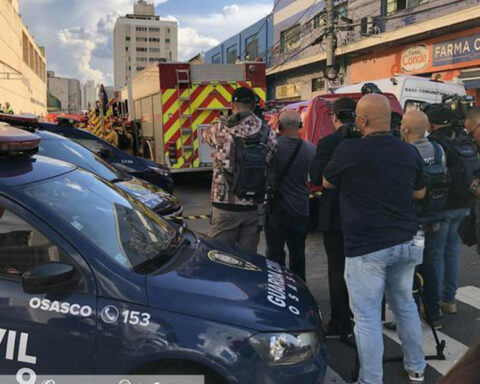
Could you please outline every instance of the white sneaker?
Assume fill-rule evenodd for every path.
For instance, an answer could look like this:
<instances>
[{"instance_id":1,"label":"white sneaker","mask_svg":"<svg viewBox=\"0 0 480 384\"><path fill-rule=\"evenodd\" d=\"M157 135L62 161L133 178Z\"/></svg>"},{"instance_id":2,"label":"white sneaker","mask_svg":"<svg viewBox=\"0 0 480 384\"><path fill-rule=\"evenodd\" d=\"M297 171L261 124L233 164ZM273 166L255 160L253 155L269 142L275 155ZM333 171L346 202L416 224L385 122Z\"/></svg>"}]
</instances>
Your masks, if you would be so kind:
<instances>
[{"instance_id":1,"label":"white sneaker","mask_svg":"<svg viewBox=\"0 0 480 384\"><path fill-rule=\"evenodd\" d=\"M424 383L425 379L425 373L423 372L416 372L408 370L407 371L408 375L411 383Z\"/></svg>"}]
</instances>

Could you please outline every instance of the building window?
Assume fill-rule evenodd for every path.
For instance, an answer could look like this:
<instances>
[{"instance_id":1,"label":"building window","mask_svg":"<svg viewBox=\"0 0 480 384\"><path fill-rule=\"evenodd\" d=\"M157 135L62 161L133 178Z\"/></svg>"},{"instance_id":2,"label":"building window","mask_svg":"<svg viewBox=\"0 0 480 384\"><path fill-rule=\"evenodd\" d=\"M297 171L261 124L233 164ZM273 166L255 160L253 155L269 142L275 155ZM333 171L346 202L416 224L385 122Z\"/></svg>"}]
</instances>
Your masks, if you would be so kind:
<instances>
[{"instance_id":1,"label":"building window","mask_svg":"<svg viewBox=\"0 0 480 384\"><path fill-rule=\"evenodd\" d=\"M150 48L149 51L151 52L158 53L160 52L160 48ZM145 49L146 51L146 48Z\"/></svg>"},{"instance_id":2,"label":"building window","mask_svg":"<svg viewBox=\"0 0 480 384\"><path fill-rule=\"evenodd\" d=\"M125 48L126 51L129 51L129 47L127 45Z\"/></svg>"},{"instance_id":3,"label":"building window","mask_svg":"<svg viewBox=\"0 0 480 384\"><path fill-rule=\"evenodd\" d=\"M170 28L167 28L167 33L170 33Z\"/></svg>"},{"instance_id":4,"label":"building window","mask_svg":"<svg viewBox=\"0 0 480 384\"><path fill-rule=\"evenodd\" d=\"M139 57L136 59L140 62L146 62L147 60L147 58L145 57Z\"/></svg>"},{"instance_id":5,"label":"building window","mask_svg":"<svg viewBox=\"0 0 480 384\"><path fill-rule=\"evenodd\" d=\"M126 36L125 39L126 41L130 41L131 39L131 37L130 36Z\"/></svg>"},{"instance_id":6,"label":"building window","mask_svg":"<svg viewBox=\"0 0 480 384\"><path fill-rule=\"evenodd\" d=\"M160 42L160 39L158 38L149 38L149 41L152 42Z\"/></svg>"},{"instance_id":7,"label":"building window","mask_svg":"<svg viewBox=\"0 0 480 384\"><path fill-rule=\"evenodd\" d=\"M166 38L165 41L167 44L170 43L170 39L168 38Z\"/></svg>"},{"instance_id":8,"label":"building window","mask_svg":"<svg viewBox=\"0 0 480 384\"><path fill-rule=\"evenodd\" d=\"M145 27L136 27L136 31L139 32L147 32L148 29Z\"/></svg>"},{"instance_id":9,"label":"building window","mask_svg":"<svg viewBox=\"0 0 480 384\"><path fill-rule=\"evenodd\" d=\"M22 33L22 39L23 57L23 61L27 64L28 64L29 58L29 43L27 35L24 33Z\"/></svg>"},{"instance_id":10,"label":"building window","mask_svg":"<svg viewBox=\"0 0 480 384\"><path fill-rule=\"evenodd\" d=\"M387 0L387 15L406 9L415 7L419 5L424 4L428 2L428 0Z\"/></svg>"},{"instance_id":11,"label":"building window","mask_svg":"<svg viewBox=\"0 0 480 384\"><path fill-rule=\"evenodd\" d=\"M281 51L282 53L290 51L295 49L300 46L300 25L298 24L290 28L281 32L280 41Z\"/></svg>"},{"instance_id":12,"label":"building window","mask_svg":"<svg viewBox=\"0 0 480 384\"><path fill-rule=\"evenodd\" d=\"M227 50L227 64L234 64L237 60L238 54L237 45L236 45L229 47Z\"/></svg>"},{"instance_id":13,"label":"building window","mask_svg":"<svg viewBox=\"0 0 480 384\"><path fill-rule=\"evenodd\" d=\"M136 37L136 41L139 42L146 42L149 40L145 37Z\"/></svg>"},{"instance_id":14,"label":"building window","mask_svg":"<svg viewBox=\"0 0 480 384\"><path fill-rule=\"evenodd\" d=\"M312 92L323 91L325 87L325 79L323 78L315 78L313 79L312 80Z\"/></svg>"},{"instance_id":15,"label":"building window","mask_svg":"<svg viewBox=\"0 0 480 384\"><path fill-rule=\"evenodd\" d=\"M160 28L155 28L157 27L153 28L154 27L148 29L150 30L148 31L153 32L160 32ZM145 31L147 30L145 27Z\"/></svg>"},{"instance_id":16,"label":"building window","mask_svg":"<svg viewBox=\"0 0 480 384\"><path fill-rule=\"evenodd\" d=\"M246 49L246 59L253 60L259 56L259 46L258 35L256 34L246 39L245 43Z\"/></svg>"},{"instance_id":17,"label":"building window","mask_svg":"<svg viewBox=\"0 0 480 384\"><path fill-rule=\"evenodd\" d=\"M145 69L145 67L136 67L137 72L138 71L141 71Z\"/></svg>"},{"instance_id":18,"label":"building window","mask_svg":"<svg viewBox=\"0 0 480 384\"><path fill-rule=\"evenodd\" d=\"M335 14L337 18L346 17L348 17L348 2L343 2L345 3L340 4L335 7Z\"/></svg>"},{"instance_id":19,"label":"building window","mask_svg":"<svg viewBox=\"0 0 480 384\"><path fill-rule=\"evenodd\" d=\"M147 48L145 47L137 47L136 50L138 52L147 52Z\"/></svg>"},{"instance_id":20,"label":"building window","mask_svg":"<svg viewBox=\"0 0 480 384\"><path fill-rule=\"evenodd\" d=\"M212 57L212 64L221 64L221 57L220 53L218 53Z\"/></svg>"},{"instance_id":21,"label":"building window","mask_svg":"<svg viewBox=\"0 0 480 384\"><path fill-rule=\"evenodd\" d=\"M314 29L319 28L324 28L326 24L326 12L324 11L322 11L313 18L313 27Z\"/></svg>"}]
</instances>

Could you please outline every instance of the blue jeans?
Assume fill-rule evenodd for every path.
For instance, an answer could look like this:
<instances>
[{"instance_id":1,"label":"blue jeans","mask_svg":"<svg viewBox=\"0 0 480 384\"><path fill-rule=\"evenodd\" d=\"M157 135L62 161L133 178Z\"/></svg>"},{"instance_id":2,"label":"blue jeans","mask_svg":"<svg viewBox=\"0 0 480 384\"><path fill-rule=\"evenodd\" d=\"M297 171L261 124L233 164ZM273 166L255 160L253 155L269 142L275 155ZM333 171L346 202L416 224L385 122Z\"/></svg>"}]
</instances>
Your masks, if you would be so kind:
<instances>
[{"instance_id":1,"label":"blue jeans","mask_svg":"<svg viewBox=\"0 0 480 384\"><path fill-rule=\"evenodd\" d=\"M355 321L355 335L360 363L360 371L359 384L381 384L383 373L383 339L381 317L381 309L384 290L388 302L394 313L399 337L401 341L404 354L404 364L406 369L417 372L423 372L426 366L422 344L422 333L419 315L412 293L413 281L416 266L422 262L423 254L423 248L414 245L411 241L359 257L346 258L345 278L350 298L350 305Z\"/></svg>"},{"instance_id":2,"label":"blue jeans","mask_svg":"<svg viewBox=\"0 0 480 384\"><path fill-rule=\"evenodd\" d=\"M427 315L433 319L437 317L439 313L439 301L452 302L455 300L459 277L459 257L461 242L458 232L459 225L464 218L469 213L469 209L458 209L454 210L444 211L439 217L440 222L439 229L434 232L427 232L425 236L425 243L424 262L422 266L422 274L425 280L424 291Z\"/></svg>"}]
</instances>

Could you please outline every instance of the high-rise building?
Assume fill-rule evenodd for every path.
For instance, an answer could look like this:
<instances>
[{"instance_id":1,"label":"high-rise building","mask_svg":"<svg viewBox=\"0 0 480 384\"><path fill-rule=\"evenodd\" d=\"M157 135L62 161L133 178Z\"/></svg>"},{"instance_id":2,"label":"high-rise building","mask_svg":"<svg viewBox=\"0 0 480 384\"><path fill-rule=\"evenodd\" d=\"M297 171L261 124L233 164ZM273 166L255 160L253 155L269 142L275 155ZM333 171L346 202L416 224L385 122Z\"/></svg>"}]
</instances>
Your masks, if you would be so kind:
<instances>
[{"instance_id":1,"label":"high-rise building","mask_svg":"<svg viewBox=\"0 0 480 384\"><path fill-rule=\"evenodd\" d=\"M61 104L60 112L67 113L80 113L82 108L82 101L80 81L76 79L60 77L55 76L54 72L48 70L48 93L59 100Z\"/></svg>"},{"instance_id":2,"label":"high-rise building","mask_svg":"<svg viewBox=\"0 0 480 384\"><path fill-rule=\"evenodd\" d=\"M20 15L18 0L0 0L0 104L4 105L8 101L15 113L30 113L38 115L45 115L47 111L46 62L45 49L37 45Z\"/></svg>"},{"instance_id":3,"label":"high-rise building","mask_svg":"<svg viewBox=\"0 0 480 384\"><path fill-rule=\"evenodd\" d=\"M84 84L82 86L82 110L87 110L89 106L90 105L94 106L97 99L97 94L98 94L96 86L94 81L93 80L89 80Z\"/></svg>"},{"instance_id":4,"label":"high-rise building","mask_svg":"<svg viewBox=\"0 0 480 384\"><path fill-rule=\"evenodd\" d=\"M128 14L117 19L114 30L114 85L116 90L121 89L137 72L141 71L154 62L178 61L178 25L176 21L161 20L159 16L155 15L155 8L153 3L142 0L138 0L134 6L133 14Z\"/></svg>"}]
</instances>

